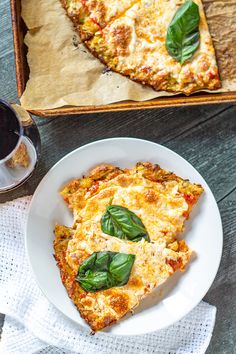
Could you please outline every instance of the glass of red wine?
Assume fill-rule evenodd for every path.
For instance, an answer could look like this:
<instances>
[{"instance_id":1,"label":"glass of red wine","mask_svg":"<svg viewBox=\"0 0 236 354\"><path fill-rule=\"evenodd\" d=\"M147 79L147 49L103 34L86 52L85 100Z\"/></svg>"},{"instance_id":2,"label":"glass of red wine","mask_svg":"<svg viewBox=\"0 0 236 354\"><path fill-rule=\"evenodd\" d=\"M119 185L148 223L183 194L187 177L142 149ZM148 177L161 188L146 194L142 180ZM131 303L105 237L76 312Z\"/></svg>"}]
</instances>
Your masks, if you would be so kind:
<instances>
[{"instance_id":1,"label":"glass of red wine","mask_svg":"<svg viewBox=\"0 0 236 354\"><path fill-rule=\"evenodd\" d=\"M30 114L17 104L10 104L3 100L0 100L0 193L8 191L20 185L30 177L34 170L38 161L40 153L40 136L37 127Z\"/></svg>"}]
</instances>

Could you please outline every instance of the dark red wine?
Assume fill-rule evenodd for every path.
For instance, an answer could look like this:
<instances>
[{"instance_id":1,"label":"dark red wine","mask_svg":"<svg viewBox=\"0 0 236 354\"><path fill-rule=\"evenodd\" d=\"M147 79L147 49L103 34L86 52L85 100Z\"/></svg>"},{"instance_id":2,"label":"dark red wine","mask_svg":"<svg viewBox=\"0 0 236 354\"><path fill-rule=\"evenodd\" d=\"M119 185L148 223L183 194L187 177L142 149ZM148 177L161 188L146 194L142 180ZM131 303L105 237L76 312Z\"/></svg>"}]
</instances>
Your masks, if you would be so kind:
<instances>
[{"instance_id":1,"label":"dark red wine","mask_svg":"<svg viewBox=\"0 0 236 354\"><path fill-rule=\"evenodd\" d=\"M3 159L11 153L14 149L19 139L20 133L20 125L18 120L14 113L8 106L1 102L0 103L0 160Z\"/></svg>"}]
</instances>

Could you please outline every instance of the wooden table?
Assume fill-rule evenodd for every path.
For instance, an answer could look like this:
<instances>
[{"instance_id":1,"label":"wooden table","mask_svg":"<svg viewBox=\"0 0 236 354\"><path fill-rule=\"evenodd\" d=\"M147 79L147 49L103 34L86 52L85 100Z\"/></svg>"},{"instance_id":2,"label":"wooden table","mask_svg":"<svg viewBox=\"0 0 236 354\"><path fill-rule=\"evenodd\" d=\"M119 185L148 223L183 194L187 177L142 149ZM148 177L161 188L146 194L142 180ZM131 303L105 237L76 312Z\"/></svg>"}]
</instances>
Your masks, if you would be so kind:
<instances>
[{"instance_id":1,"label":"wooden table","mask_svg":"<svg viewBox=\"0 0 236 354\"><path fill-rule=\"evenodd\" d=\"M174 150L194 165L206 180L213 192L220 208L224 230L224 249L222 261L216 279L204 299L217 307L217 318L212 340L207 352L209 354L231 354L236 353L236 341L235 337L236 329L236 256L236 106L231 104L174 108L116 113L110 113L76 116L70 118L60 117L53 119L35 118L40 132L42 143L42 152L39 164L33 175L23 186L16 190L0 196L0 203L22 196L32 194L42 178L51 167L63 156L74 149L84 144L103 138L125 136L143 138L162 144ZM17 101L14 66L14 60L8 0L1 0L0 15L0 31L1 35L0 48L0 97L9 101Z\"/></svg>"}]
</instances>

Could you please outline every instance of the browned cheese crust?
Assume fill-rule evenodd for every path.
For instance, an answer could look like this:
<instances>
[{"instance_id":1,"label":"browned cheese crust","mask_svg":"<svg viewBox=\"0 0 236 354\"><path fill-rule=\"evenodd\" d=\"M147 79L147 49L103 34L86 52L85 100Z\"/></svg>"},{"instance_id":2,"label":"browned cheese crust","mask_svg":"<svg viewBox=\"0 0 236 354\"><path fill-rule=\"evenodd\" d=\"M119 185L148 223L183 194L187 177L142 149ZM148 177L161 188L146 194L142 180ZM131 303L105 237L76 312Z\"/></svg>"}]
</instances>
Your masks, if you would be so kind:
<instances>
[{"instance_id":1,"label":"browned cheese crust","mask_svg":"<svg viewBox=\"0 0 236 354\"><path fill-rule=\"evenodd\" d=\"M73 210L75 222L73 228L56 225L54 246L56 259L60 272L62 281L71 299L93 331L98 331L117 321L138 305L140 301L150 293L153 289L162 284L173 274L179 270L184 270L189 261L191 253L184 241L177 239L184 227L184 223L203 191L202 187L183 179L175 174L163 169L159 166L148 162L138 163L131 169L121 169L109 164L98 165L88 175L70 182L62 189L61 194L69 208ZM84 291L75 279L81 263L89 257L93 252L107 251L128 253L136 256L130 279L126 285L92 293ZM115 205L122 205L139 214L150 236L151 242L142 241L134 242L118 239L102 232L100 220L112 197Z\"/></svg>"},{"instance_id":2,"label":"browned cheese crust","mask_svg":"<svg viewBox=\"0 0 236 354\"><path fill-rule=\"evenodd\" d=\"M75 280L77 272L69 266L65 259L68 243L71 239L71 234L72 230L62 225L56 225L54 232L55 236L54 244L55 256L60 272L62 282L66 289L69 296L79 311L82 318L84 318L90 326L93 331L97 331L108 326L117 321L117 316L120 318L126 314L130 310L128 297L119 290L110 289L103 292L104 296L108 296L110 301L110 306L118 316L111 315L103 315L102 313L98 314L93 309L96 299L96 293L86 293Z\"/></svg>"},{"instance_id":3,"label":"browned cheese crust","mask_svg":"<svg viewBox=\"0 0 236 354\"><path fill-rule=\"evenodd\" d=\"M116 322L139 304L140 300L147 296L155 287L162 284L173 274L178 270L183 271L190 258L191 254L184 241L175 241L170 244L160 242L158 247L162 250L157 250L156 246L150 243L144 242L139 245L137 243L127 242L127 252L135 254L137 264L132 271L128 284L121 287L117 287L93 293L84 291L75 279L79 266L85 259L91 255L91 249L96 252L102 250L118 251L121 246L124 251L124 246L120 240L113 238L112 244L108 242L101 237L96 237L96 239L90 239L86 236L76 231L73 238L71 238L73 231L61 225L56 225L54 246L55 252L55 258L60 271L62 281L67 291L69 296L81 314L93 331L98 331ZM81 250L86 243L87 250ZM154 261L149 261L152 255Z\"/></svg>"},{"instance_id":4,"label":"browned cheese crust","mask_svg":"<svg viewBox=\"0 0 236 354\"><path fill-rule=\"evenodd\" d=\"M135 184L135 180L139 179L137 183L143 183L139 180L143 178L145 180L150 181L150 188L148 188L144 197L146 202L153 206L153 203L158 201L155 197L155 192L151 183L162 185L166 190L172 180L178 187L178 195L184 198L188 206L184 213L184 218L188 219L193 207L197 202L204 189L199 185L193 184L187 180L185 180L171 172L163 169L158 165L147 162L139 162L134 169L121 169L118 167L106 164L100 165L95 168L86 176L81 179L73 180L62 189L61 194L70 209L73 209L75 217L75 223L79 220L77 220L80 211L85 207L88 198L97 194L105 188L110 185L126 188L129 185ZM107 191L108 194L104 197L110 198L113 196L112 191Z\"/></svg>"},{"instance_id":5,"label":"browned cheese crust","mask_svg":"<svg viewBox=\"0 0 236 354\"><path fill-rule=\"evenodd\" d=\"M142 84L150 86L158 91L162 90L177 93L183 93L187 95L203 89L215 90L221 87L214 49L201 0L195 0L199 7L200 17L200 47L191 59L182 65L169 55L166 49L165 44L167 29L175 13L184 0L139 0L135 1L113 0L106 1L102 0L61 0L63 5L74 24L82 40L92 54L105 64L108 68Z\"/></svg>"}]
</instances>

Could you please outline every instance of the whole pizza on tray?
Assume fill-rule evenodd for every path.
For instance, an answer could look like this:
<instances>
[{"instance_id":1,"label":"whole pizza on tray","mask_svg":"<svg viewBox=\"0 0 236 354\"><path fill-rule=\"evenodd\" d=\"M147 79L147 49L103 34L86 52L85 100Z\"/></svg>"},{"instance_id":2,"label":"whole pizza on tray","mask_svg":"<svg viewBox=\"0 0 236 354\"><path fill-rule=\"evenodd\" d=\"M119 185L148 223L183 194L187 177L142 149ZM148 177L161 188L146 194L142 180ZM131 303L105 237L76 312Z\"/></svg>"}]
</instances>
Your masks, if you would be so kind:
<instances>
[{"instance_id":1,"label":"whole pizza on tray","mask_svg":"<svg viewBox=\"0 0 236 354\"><path fill-rule=\"evenodd\" d=\"M196 91L204 89L215 90L221 87L214 49L201 0L80 0L61 0L68 15L72 20L83 42L93 55L100 59L108 68L142 84L150 86L158 91L163 90L175 93L181 92L188 95Z\"/></svg>"}]
</instances>

